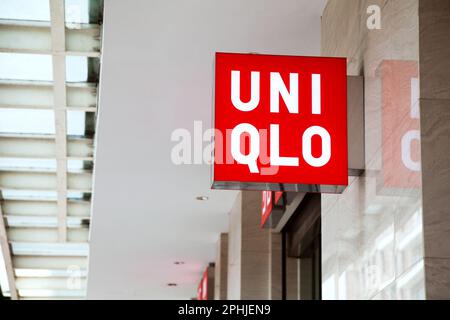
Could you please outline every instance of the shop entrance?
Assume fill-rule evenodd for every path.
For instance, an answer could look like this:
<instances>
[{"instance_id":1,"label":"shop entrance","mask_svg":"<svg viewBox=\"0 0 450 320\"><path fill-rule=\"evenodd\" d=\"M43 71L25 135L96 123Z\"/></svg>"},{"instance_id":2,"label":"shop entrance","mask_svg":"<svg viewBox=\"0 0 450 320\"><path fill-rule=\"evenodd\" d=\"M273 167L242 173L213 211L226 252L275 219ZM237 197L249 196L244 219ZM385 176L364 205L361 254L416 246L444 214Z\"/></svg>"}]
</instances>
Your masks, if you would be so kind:
<instances>
[{"instance_id":1,"label":"shop entrance","mask_svg":"<svg viewBox=\"0 0 450 320\"><path fill-rule=\"evenodd\" d=\"M307 194L283 230L283 298L290 300L321 300L321 295L321 221L320 217L321 207L321 201L320 194Z\"/></svg>"}]
</instances>

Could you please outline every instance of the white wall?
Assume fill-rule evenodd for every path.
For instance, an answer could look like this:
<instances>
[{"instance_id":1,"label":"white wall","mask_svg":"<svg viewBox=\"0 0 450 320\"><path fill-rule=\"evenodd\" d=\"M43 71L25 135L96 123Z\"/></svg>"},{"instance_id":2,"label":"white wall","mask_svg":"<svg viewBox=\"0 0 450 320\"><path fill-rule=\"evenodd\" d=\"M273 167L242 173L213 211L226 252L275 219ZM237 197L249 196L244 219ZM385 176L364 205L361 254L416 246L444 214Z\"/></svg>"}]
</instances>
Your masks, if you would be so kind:
<instances>
[{"instance_id":1,"label":"white wall","mask_svg":"<svg viewBox=\"0 0 450 320\"><path fill-rule=\"evenodd\" d=\"M237 193L222 191L214 192L210 191L210 168L206 165L174 166L169 155L173 144L170 139L172 131L177 128L193 129L194 120L203 121L204 129L209 128L211 116L213 76L213 56L216 51L312 55L320 55L320 16L325 1L293 0L135 0L131 1L107 0L105 4L103 44L93 201L93 212L90 244L88 298L173 298L188 299L196 295L197 284L206 265L214 260L216 244L219 234L228 230L228 214ZM200 194L211 197L207 202L194 200ZM184 265L174 266L173 261L184 260ZM168 282L178 282L178 287L167 287Z\"/></svg>"}]
</instances>

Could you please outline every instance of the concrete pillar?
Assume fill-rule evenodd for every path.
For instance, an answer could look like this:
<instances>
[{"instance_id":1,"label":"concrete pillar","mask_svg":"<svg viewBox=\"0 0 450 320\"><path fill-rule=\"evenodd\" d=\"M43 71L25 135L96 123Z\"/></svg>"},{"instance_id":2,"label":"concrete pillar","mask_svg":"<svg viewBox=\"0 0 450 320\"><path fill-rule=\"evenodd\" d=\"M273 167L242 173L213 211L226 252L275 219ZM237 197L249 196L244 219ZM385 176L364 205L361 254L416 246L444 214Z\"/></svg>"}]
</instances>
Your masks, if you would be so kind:
<instances>
[{"instance_id":1,"label":"concrete pillar","mask_svg":"<svg viewBox=\"0 0 450 320\"><path fill-rule=\"evenodd\" d=\"M272 235L270 230L260 228L261 206L261 192L255 191L243 191L238 194L234 205L230 213L229 245L228 266L228 299L270 299L274 296L279 297L281 290L281 259L275 258L281 254L280 246L281 242L278 235Z\"/></svg>"},{"instance_id":2,"label":"concrete pillar","mask_svg":"<svg viewBox=\"0 0 450 320\"><path fill-rule=\"evenodd\" d=\"M282 235L279 233L270 233L270 238L269 261L270 265L269 272L269 277L270 289L269 296L270 300L282 300L282 239Z\"/></svg>"},{"instance_id":3,"label":"concrete pillar","mask_svg":"<svg viewBox=\"0 0 450 320\"><path fill-rule=\"evenodd\" d=\"M207 300L214 300L215 280L215 265L214 263L210 263L207 268L207 277L208 275L207 284Z\"/></svg>"},{"instance_id":4,"label":"concrete pillar","mask_svg":"<svg viewBox=\"0 0 450 320\"><path fill-rule=\"evenodd\" d=\"M419 7L420 101L422 172L424 260L426 299L450 299L450 293L450 181L450 39L450 0L419 0Z\"/></svg>"},{"instance_id":5,"label":"concrete pillar","mask_svg":"<svg viewBox=\"0 0 450 320\"><path fill-rule=\"evenodd\" d=\"M222 233L219 238L217 248L217 256L215 266L215 285L214 300L226 300L227 298L228 259L228 233Z\"/></svg>"},{"instance_id":6,"label":"concrete pillar","mask_svg":"<svg viewBox=\"0 0 450 320\"><path fill-rule=\"evenodd\" d=\"M287 257L286 262L286 299L289 300L299 300L299 290L300 292L299 283L299 259L290 257Z\"/></svg>"}]
</instances>

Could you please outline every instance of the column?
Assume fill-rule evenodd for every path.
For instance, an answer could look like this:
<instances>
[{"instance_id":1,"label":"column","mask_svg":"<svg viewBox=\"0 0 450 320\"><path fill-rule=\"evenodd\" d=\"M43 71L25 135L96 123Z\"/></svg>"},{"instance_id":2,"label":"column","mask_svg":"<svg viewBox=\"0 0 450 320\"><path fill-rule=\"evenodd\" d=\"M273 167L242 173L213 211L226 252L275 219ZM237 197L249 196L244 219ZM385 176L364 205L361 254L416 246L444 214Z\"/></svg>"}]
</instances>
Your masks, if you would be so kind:
<instances>
[{"instance_id":1,"label":"column","mask_svg":"<svg viewBox=\"0 0 450 320\"><path fill-rule=\"evenodd\" d=\"M227 300L227 294L228 256L228 233L221 233L218 241L217 248L217 256L215 266L215 287L214 300Z\"/></svg>"},{"instance_id":2,"label":"column","mask_svg":"<svg viewBox=\"0 0 450 320\"><path fill-rule=\"evenodd\" d=\"M270 229L260 229L261 203L261 192L255 191L241 191L237 197L234 205L230 213L229 245L228 266L228 299L271 299L272 296L278 296L282 286L272 285L272 282L281 282L279 273L281 272L281 259L279 259L279 270L275 258L278 253L275 249L280 242L277 235L272 237ZM272 251L274 259L272 263Z\"/></svg>"},{"instance_id":3,"label":"column","mask_svg":"<svg viewBox=\"0 0 450 320\"><path fill-rule=\"evenodd\" d=\"M420 101L422 170L424 258L425 274L425 290L427 299L450 299L450 293L450 152L450 20L450 0L419 0L420 85Z\"/></svg>"}]
</instances>

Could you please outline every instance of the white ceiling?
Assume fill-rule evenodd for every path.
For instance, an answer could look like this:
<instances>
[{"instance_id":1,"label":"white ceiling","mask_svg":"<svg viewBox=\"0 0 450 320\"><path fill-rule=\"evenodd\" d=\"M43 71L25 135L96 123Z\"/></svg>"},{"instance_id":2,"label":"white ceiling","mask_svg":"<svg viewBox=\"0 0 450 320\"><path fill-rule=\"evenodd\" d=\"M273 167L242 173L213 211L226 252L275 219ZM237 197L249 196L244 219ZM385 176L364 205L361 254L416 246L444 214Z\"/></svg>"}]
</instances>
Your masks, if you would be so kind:
<instances>
[{"instance_id":1,"label":"white ceiling","mask_svg":"<svg viewBox=\"0 0 450 320\"><path fill-rule=\"evenodd\" d=\"M235 191L210 191L210 171L207 165L174 166L169 155L174 144L169 138L175 128L186 128L192 131L194 119L203 121L205 128L210 127L213 78L213 59L215 51L308 55L320 55L320 17L325 1L295 0L171 0L138 0L131 1L109 0L105 4L103 48L93 205L93 221L91 226L88 298L147 299L188 299L196 295L196 288L207 262L214 261L218 234L227 230L229 210L235 197ZM199 195L209 195L210 201L194 200ZM184 266L173 265L178 260L185 261ZM168 282L178 283L178 287L167 287Z\"/></svg>"}]
</instances>

